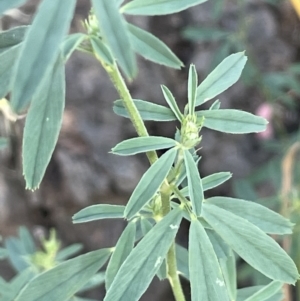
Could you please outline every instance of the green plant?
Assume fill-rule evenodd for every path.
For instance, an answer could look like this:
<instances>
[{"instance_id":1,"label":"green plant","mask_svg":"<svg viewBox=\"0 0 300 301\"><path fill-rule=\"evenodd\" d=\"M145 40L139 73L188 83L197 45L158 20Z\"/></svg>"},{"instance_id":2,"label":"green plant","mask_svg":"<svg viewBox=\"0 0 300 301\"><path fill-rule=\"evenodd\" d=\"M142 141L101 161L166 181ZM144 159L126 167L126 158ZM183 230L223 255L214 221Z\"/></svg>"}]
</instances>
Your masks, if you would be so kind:
<instances>
[{"instance_id":1,"label":"green plant","mask_svg":"<svg viewBox=\"0 0 300 301\"><path fill-rule=\"evenodd\" d=\"M60 248L61 242L57 240L55 231L51 229L49 239L43 239L40 241L41 249L37 248L33 238L28 230L24 227L20 227L19 232L19 237L9 237L4 240L2 249L0 247L0 259L2 260L7 259L16 272L17 274L8 283L0 276L0 301L10 301L14 300L23 288L35 277L43 272L51 269L67 260L69 258L77 254L82 248L82 244L74 244L62 249ZM104 283L104 271L96 274L88 281L86 285L77 292L81 293L98 286ZM82 301L89 300L73 296L75 297L71 300Z\"/></svg>"},{"instance_id":2,"label":"green plant","mask_svg":"<svg viewBox=\"0 0 300 301\"><path fill-rule=\"evenodd\" d=\"M139 300L156 274L161 279L168 278L176 301L185 301L179 275L190 280L192 301L247 300L264 300L276 296L284 283L293 284L298 278L298 272L294 263L278 244L266 234L288 234L292 232L292 225L288 220L260 205L242 200L220 197L205 199L204 192L221 184L231 177L230 172L221 172L201 179L198 169L199 158L197 151L202 139L200 132L203 127L231 134L240 134L264 131L268 121L249 113L231 109L220 109L220 101L216 100L208 110L196 110L197 107L213 99L234 84L239 78L247 60L243 52L229 56L211 72L199 86L194 65L189 68L187 105L182 113L179 109L175 99L168 87L162 86L162 92L169 108L141 100L133 99L120 72L119 66L128 79L133 79L137 72L135 52L159 64L179 69L183 65L166 45L149 33L126 22L122 14L153 15L163 15L176 12L201 3L205 0L133 0L121 7L122 0L92 0L93 10L85 23L86 33L77 33L65 37L75 6L75 0L43 0L31 26L16 28L0 34L0 61L3 66L0 76L1 98L11 91L10 101L3 101L2 108L8 118L17 120L28 108L23 139L23 171L28 189L36 189L41 181L57 140L63 112L65 88L64 81L64 64L75 49L93 54L107 72L121 97L114 103L114 111L119 115L130 118L139 137L123 141L112 149L113 154L124 156L145 153L151 165L133 192L126 206L100 204L85 208L73 216L74 224L106 218L125 218L128 223L115 248L97 250L64 262L40 274L29 282L16 297L16 301L72 300L74 295L103 265L110 258L105 274L106 296L104 301ZM235 261L233 250L255 268L272 280L267 286L237 290L236 284ZM148 135L144 120L165 121L176 121L180 126L173 139ZM191 221L188 250L174 243L182 218ZM158 158L156 151L165 149L165 153ZM4 1L6 9L13 6L10 1Z\"/></svg>"}]
</instances>

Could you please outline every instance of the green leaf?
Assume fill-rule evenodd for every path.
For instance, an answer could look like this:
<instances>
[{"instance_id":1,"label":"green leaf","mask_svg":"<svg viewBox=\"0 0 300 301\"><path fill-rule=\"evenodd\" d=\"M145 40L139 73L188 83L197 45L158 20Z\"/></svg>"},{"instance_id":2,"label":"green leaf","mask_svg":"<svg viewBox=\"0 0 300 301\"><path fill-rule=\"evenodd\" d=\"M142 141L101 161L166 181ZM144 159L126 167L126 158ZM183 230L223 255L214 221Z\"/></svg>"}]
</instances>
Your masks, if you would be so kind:
<instances>
[{"instance_id":1,"label":"green leaf","mask_svg":"<svg viewBox=\"0 0 300 301\"><path fill-rule=\"evenodd\" d=\"M142 235L145 236L153 227L154 226L148 219L141 217L140 222Z\"/></svg>"},{"instance_id":2,"label":"green leaf","mask_svg":"<svg viewBox=\"0 0 300 301\"><path fill-rule=\"evenodd\" d=\"M121 12L128 14L137 15L165 15L174 13L182 11L188 8L202 3L207 0L184 0L186 1L176 0L136 0L130 2L126 4L121 8Z\"/></svg>"},{"instance_id":3,"label":"green leaf","mask_svg":"<svg viewBox=\"0 0 300 301\"><path fill-rule=\"evenodd\" d=\"M87 35L86 35L82 33L74 33L76 34L72 34L68 35L64 42L62 46L62 51L65 62L66 61L69 59L72 54L81 43L86 39L87 39Z\"/></svg>"},{"instance_id":4,"label":"green leaf","mask_svg":"<svg viewBox=\"0 0 300 301\"><path fill-rule=\"evenodd\" d=\"M264 118L254 115L250 113L238 110L230 109L222 109L218 110L208 110L198 111L197 115L199 119L204 117L204 122L203 126L210 129L226 133L237 134L254 133L261 132L265 131L268 123Z\"/></svg>"},{"instance_id":5,"label":"green leaf","mask_svg":"<svg viewBox=\"0 0 300 301\"><path fill-rule=\"evenodd\" d=\"M62 263L47 271L39 275L32 280L28 284L21 292L18 296L15 301L43 301L56 300L58 301L67 300L73 296L82 286L86 284L89 280L104 264L107 260L110 254L110 249L101 249L103 250L94 251L80 256Z\"/></svg>"},{"instance_id":6,"label":"green leaf","mask_svg":"<svg viewBox=\"0 0 300 301\"><path fill-rule=\"evenodd\" d=\"M83 293L89 290L96 288L96 287L101 285L104 284L105 280L105 272L100 272L96 274L77 292L79 293Z\"/></svg>"},{"instance_id":7,"label":"green leaf","mask_svg":"<svg viewBox=\"0 0 300 301\"><path fill-rule=\"evenodd\" d=\"M157 273L156 274L160 281L164 280L168 278L167 271L166 259L164 259Z\"/></svg>"},{"instance_id":8,"label":"green leaf","mask_svg":"<svg viewBox=\"0 0 300 301\"><path fill-rule=\"evenodd\" d=\"M228 57L219 64L207 77L199 86L197 90L197 95L196 106L198 106L213 98L229 88L235 83L236 83L239 78L246 63L247 59L243 52L238 52L240 53L233 54Z\"/></svg>"},{"instance_id":9,"label":"green leaf","mask_svg":"<svg viewBox=\"0 0 300 301\"><path fill-rule=\"evenodd\" d=\"M124 156L147 152L150 151L164 149L174 147L178 144L175 140L168 138L156 136L150 136L148 137L139 137L130 139L123 141L115 146L112 150L112 153L119 155L123 155Z\"/></svg>"},{"instance_id":10,"label":"green leaf","mask_svg":"<svg viewBox=\"0 0 300 301\"><path fill-rule=\"evenodd\" d=\"M295 283L299 276L295 264L282 248L271 238L251 223L244 219L214 205L205 202L203 205L203 216L207 221L222 238L236 253L257 270L268 277L272 279L292 284Z\"/></svg>"},{"instance_id":11,"label":"green leaf","mask_svg":"<svg viewBox=\"0 0 300 301\"><path fill-rule=\"evenodd\" d=\"M105 281L106 290L108 290L110 287L120 268L123 263L131 252L134 246L135 239L136 233L136 224L134 221L130 222L129 222L119 239L110 260L106 270Z\"/></svg>"},{"instance_id":12,"label":"green leaf","mask_svg":"<svg viewBox=\"0 0 300 301\"><path fill-rule=\"evenodd\" d=\"M220 259L219 260L220 265L222 272L226 285L230 299L231 300L236 300L237 292L237 283L236 266L236 262L235 257L232 251L231 250L231 254L229 257Z\"/></svg>"},{"instance_id":13,"label":"green leaf","mask_svg":"<svg viewBox=\"0 0 300 301\"><path fill-rule=\"evenodd\" d=\"M83 245L78 243L74 244L72 244L72 245L65 248L59 251L56 256L56 261L63 261L73 256L79 252L83 249Z\"/></svg>"},{"instance_id":14,"label":"green leaf","mask_svg":"<svg viewBox=\"0 0 300 301\"><path fill-rule=\"evenodd\" d=\"M56 0L44 0L40 5L32 25L28 31L18 60L16 64L16 73L14 78L11 105L16 113L23 111L29 104L32 97L41 83L45 76L53 67L60 51L60 47L69 28L76 2L75 0L66 0L62 1Z\"/></svg>"},{"instance_id":15,"label":"green leaf","mask_svg":"<svg viewBox=\"0 0 300 301\"><path fill-rule=\"evenodd\" d=\"M218 172L220 173L216 173L203 178L202 180L203 190L205 191L216 187L220 185L225 182L232 177L232 173L228 172Z\"/></svg>"},{"instance_id":16,"label":"green leaf","mask_svg":"<svg viewBox=\"0 0 300 301\"><path fill-rule=\"evenodd\" d=\"M5 148L9 145L9 141L8 138L2 137L0 137L0 150Z\"/></svg>"},{"instance_id":17,"label":"green leaf","mask_svg":"<svg viewBox=\"0 0 300 301\"><path fill-rule=\"evenodd\" d=\"M220 107L221 102L217 99L210 107L209 110L218 110Z\"/></svg>"},{"instance_id":18,"label":"green leaf","mask_svg":"<svg viewBox=\"0 0 300 301\"><path fill-rule=\"evenodd\" d=\"M148 287L151 281L157 272L171 245L174 240L181 221L181 208L173 210L154 226L133 250L127 258L121 267L105 297L104 301L137 301L142 295Z\"/></svg>"},{"instance_id":19,"label":"green leaf","mask_svg":"<svg viewBox=\"0 0 300 301\"><path fill-rule=\"evenodd\" d=\"M194 115L195 109L196 94L198 82L198 76L196 70L195 65L190 65L189 71L188 84L188 97L189 113Z\"/></svg>"},{"instance_id":20,"label":"green leaf","mask_svg":"<svg viewBox=\"0 0 300 301\"><path fill-rule=\"evenodd\" d=\"M176 117L172 111L172 110L166 107L146 101L134 99L134 102L143 120L162 121L171 121L176 120ZM125 108L122 100L115 100L113 109L116 114L124 117L129 118L128 112Z\"/></svg>"},{"instance_id":21,"label":"green leaf","mask_svg":"<svg viewBox=\"0 0 300 301\"><path fill-rule=\"evenodd\" d=\"M20 45L19 45L12 47L2 53L0 53L0 99L4 98L7 95L11 88L11 82L16 59L17 59L20 49Z\"/></svg>"},{"instance_id":22,"label":"green leaf","mask_svg":"<svg viewBox=\"0 0 300 301\"><path fill-rule=\"evenodd\" d=\"M264 286L254 286L250 287L244 288L238 290L237 299L237 301L244 301L251 296L260 290L264 288ZM272 297L265 300L259 300L262 301L282 301L284 297L282 291L278 291L280 292L275 293Z\"/></svg>"},{"instance_id":23,"label":"green leaf","mask_svg":"<svg viewBox=\"0 0 300 301\"><path fill-rule=\"evenodd\" d=\"M92 2L99 24L100 31L103 35L106 41L110 47L110 49L117 61L127 77L132 78L136 75L137 71L136 61L132 47L130 43L129 34L123 17L120 13L116 2L111 0L104 0L100 1L96 0L92 0Z\"/></svg>"},{"instance_id":24,"label":"green leaf","mask_svg":"<svg viewBox=\"0 0 300 301\"><path fill-rule=\"evenodd\" d=\"M189 265L192 301L212 301L229 300L229 299L225 283L217 258L212 245L201 223L197 220L192 220L189 233ZM201 289L198 288L201 283Z\"/></svg>"},{"instance_id":25,"label":"green leaf","mask_svg":"<svg viewBox=\"0 0 300 301\"><path fill-rule=\"evenodd\" d=\"M36 248L33 237L31 235L27 228L23 226L22 225L19 229L19 236L22 243L27 254L32 254L36 252Z\"/></svg>"},{"instance_id":26,"label":"green leaf","mask_svg":"<svg viewBox=\"0 0 300 301\"><path fill-rule=\"evenodd\" d=\"M142 177L140 181L131 196L129 200L125 209L124 215L127 219L131 219L135 215L152 199L159 189L161 185L167 176L171 168L176 156L177 152L177 148L172 148L160 157L147 171Z\"/></svg>"},{"instance_id":27,"label":"green leaf","mask_svg":"<svg viewBox=\"0 0 300 301\"><path fill-rule=\"evenodd\" d=\"M251 296L246 299L245 301L264 301L272 297L278 292L282 289L284 283L276 281L272 281L266 286L265 286L256 292Z\"/></svg>"},{"instance_id":28,"label":"green leaf","mask_svg":"<svg viewBox=\"0 0 300 301\"><path fill-rule=\"evenodd\" d=\"M287 234L292 234L292 229L294 225L290 221L279 214L261 205L251 201L246 201L244 200L226 197L213 197L205 200L209 203L219 207L243 218L247 220L259 228L263 231L270 234L278 234L282 235Z\"/></svg>"},{"instance_id":29,"label":"green leaf","mask_svg":"<svg viewBox=\"0 0 300 301\"><path fill-rule=\"evenodd\" d=\"M106 45L100 38L92 36L90 39L92 47L93 47L94 53L97 56L107 64L109 65L113 65L114 63L114 59L109 49Z\"/></svg>"},{"instance_id":30,"label":"green leaf","mask_svg":"<svg viewBox=\"0 0 300 301\"><path fill-rule=\"evenodd\" d=\"M162 85L161 88L163 92L164 97L177 119L178 120L181 122L183 118L183 114L180 111L177 104L175 99L171 92L166 86Z\"/></svg>"},{"instance_id":31,"label":"green leaf","mask_svg":"<svg viewBox=\"0 0 300 301\"><path fill-rule=\"evenodd\" d=\"M26 119L23 141L23 149L22 153L23 157L23 171L26 182L26 188L34 190L39 187L56 145L61 127L64 107L65 103L65 73L63 60L60 58L55 65L53 71L48 74L37 91L34 96Z\"/></svg>"},{"instance_id":32,"label":"green leaf","mask_svg":"<svg viewBox=\"0 0 300 301\"><path fill-rule=\"evenodd\" d=\"M0 248L0 260L7 258L8 254L8 251L6 249L2 248Z\"/></svg>"},{"instance_id":33,"label":"green leaf","mask_svg":"<svg viewBox=\"0 0 300 301\"><path fill-rule=\"evenodd\" d=\"M193 211L197 217L201 215L202 207L202 203L204 199L204 195L203 191L202 182L199 173L197 165L193 158L191 154L188 150L184 150L184 159L186 170L187 175L188 183L189 196L192 203Z\"/></svg>"},{"instance_id":34,"label":"green leaf","mask_svg":"<svg viewBox=\"0 0 300 301\"><path fill-rule=\"evenodd\" d=\"M214 230L206 229L206 232L211 242L214 249L214 251L216 255L219 259L226 258L228 258L230 255L230 249L229 247L224 241Z\"/></svg>"},{"instance_id":35,"label":"green leaf","mask_svg":"<svg viewBox=\"0 0 300 301\"><path fill-rule=\"evenodd\" d=\"M81 223L98 220L100 219L119 218L123 218L124 214L125 206L117 205L98 204L100 205L95 205L89 206L81 210L72 217L73 221L73 223Z\"/></svg>"},{"instance_id":36,"label":"green leaf","mask_svg":"<svg viewBox=\"0 0 300 301\"><path fill-rule=\"evenodd\" d=\"M209 27L186 27L183 31L182 33L184 38L192 41L201 42L207 42L218 41L227 37L231 32L218 29L219 28Z\"/></svg>"},{"instance_id":37,"label":"green leaf","mask_svg":"<svg viewBox=\"0 0 300 301\"><path fill-rule=\"evenodd\" d=\"M20 27L15 27L6 31L4 31L0 32L0 53L3 51L7 50L11 47L15 46L23 42L27 29L28 31L29 26L18 26ZM1 7L1 3L0 5Z\"/></svg>"},{"instance_id":38,"label":"green leaf","mask_svg":"<svg viewBox=\"0 0 300 301\"><path fill-rule=\"evenodd\" d=\"M172 68L179 69L184 65L177 57L169 48L167 45L150 33L142 29L131 24L127 24L130 35L132 46L135 52L147 59L156 63L171 67Z\"/></svg>"},{"instance_id":39,"label":"green leaf","mask_svg":"<svg viewBox=\"0 0 300 301\"><path fill-rule=\"evenodd\" d=\"M10 9L20 6L26 2L28 0L1 0L0 5L0 16L5 12Z\"/></svg>"},{"instance_id":40,"label":"green leaf","mask_svg":"<svg viewBox=\"0 0 300 301\"><path fill-rule=\"evenodd\" d=\"M176 257L178 273L184 277L188 280L189 280L189 259L188 250L185 248L177 244L176 245Z\"/></svg>"}]
</instances>

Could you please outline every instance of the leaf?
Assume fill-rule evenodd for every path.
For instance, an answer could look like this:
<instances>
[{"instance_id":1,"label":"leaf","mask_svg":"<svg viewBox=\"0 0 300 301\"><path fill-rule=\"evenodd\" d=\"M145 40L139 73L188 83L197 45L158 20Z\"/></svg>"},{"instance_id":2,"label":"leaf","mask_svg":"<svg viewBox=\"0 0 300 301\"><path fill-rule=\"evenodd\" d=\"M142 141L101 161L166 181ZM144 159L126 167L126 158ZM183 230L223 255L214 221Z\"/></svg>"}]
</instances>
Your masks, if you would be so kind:
<instances>
[{"instance_id":1,"label":"leaf","mask_svg":"<svg viewBox=\"0 0 300 301\"><path fill-rule=\"evenodd\" d=\"M4 137L0 137L0 150L1 150L5 148L9 145L9 139Z\"/></svg>"},{"instance_id":2,"label":"leaf","mask_svg":"<svg viewBox=\"0 0 300 301\"><path fill-rule=\"evenodd\" d=\"M5 12L10 9L20 6L26 2L28 0L1 0L0 5L0 16Z\"/></svg>"},{"instance_id":3,"label":"leaf","mask_svg":"<svg viewBox=\"0 0 300 301\"><path fill-rule=\"evenodd\" d=\"M182 11L190 7L206 2L206 0L184 0L186 1L176 0L136 0L130 2L126 4L121 8L121 12L128 14L137 15L146 15L150 16L157 15L165 15L174 13Z\"/></svg>"},{"instance_id":4,"label":"leaf","mask_svg":"<svg viewBox=\"0 0 300 301\"><path fill-rule=\"evenodd\" d=\"M183 118L183 114L180 111L177 104L175 99L171 92L166 86L162 85L161 87L163 92L164 97L168 104L171 109L178 120L181 122Z\"/></svg>"},{"instance_id":5,"label":"leaf","mask_svg":"<svg viewBox=\"0 0 300 301\"><path fill-rule=\"evenodd\" d=\"M196 70L195 65L190 65L188 81L188 95L189 113L194 115L195 109L196 94L198 82L198 76Z\"/></svg>"},{"instance_id":6,"label":"leaf","mask_svg":"<svg viewBox=\"0 0 300 301\"><path fill-rule=\"evenodd\" d=\"M203 190L202 183L196 163L188 150L184 150L184 159L186 170L187 175L188 183L189 196L192 203L193 211L197 217L201 215L202 207L202 203L204 199L204 195Z\"/></svg>"},{"instance_id":7,"label":"leaf","mask_svg":"<svg viewBox=\"0 0 300 301\"><path fill-rule=\"evenodd\" d=\"M200 120L200 118L204 117L204 122L203 126L210 129L226 133L237 134L254 133L261 132L265 131L268 123L264 118L254 115L250 113L238 110L230 109L221 109L219 110L206 110L197 112L197 116Z\"/></svg>"},{"instance_id":8,"label":"leaf","mask_svg":"<svg viewBox=\"0 0 300 301\"><path fill-rule=\"evenodd\" d=\"M283 288L283 283L276 281L272 281L267 285L262 288L256 292L251 296L246 299L245 301L262 301L267 300L267 299L272 297Z\"/></svg>"},{"instance_id":9,"label":"leaf","mask_svg":"<svg viewBox=\"0 0 300 301\"><path fill-rule=\"evenodd\" d=\"M136 225L134 221L133 222L129 222L119 239L110 260L106 270L105 279L105 285L107 291L110 287L120 268L123 263L131 252L134 246L135 239L136 233Z\"/></svg>"},{"instance_id":10,"label":"leaf","mask_svg":"<svg viewBox=\"0 0 300 301\"><path fill-rule=\"evenodd\" d=\"M0 248L0 260L5 259L6 259L8 255L8 251L6 249L2 248Z\"/></svg>"},{"instance_id":11,"label":"leaf","mask_svg":"<svg viewBox=\"0 0 300 301\"><path fill-rule=\"evenodd\" d=\"M73 223L81 223L98 220L100 219L117 218L123 218L125 207L126 206L116 205L98 204L100 205L95 205L89 206L81 210L72 217Z\"/></svg>"},{"instance_id":12,"label":"leaf","mask_svg":"<svg viewBox=\"0 0 300 301\"><path fill-rule=\"evenodd\" d=\"M229 257L230 255L230 249L229 247L224 241L214 230L206 229L206 232L211 242L214 249L214 251L216 255L219 259L225 259Z\"/></svg>"},{"instance_id":13,"label":"leaf","mask_svg":"<svg viewBox=\"0 0 300 301\"><path fill-rule=\"evenodd\" d=\"M0 99L4 98L7 95L11 88L11 81L15 64L15 62L18 56L20 50L20 46L18 45L11 48L10 48L2 53L0 53Z\"/></svg>"},{"instance_id":14,"label":"leaf","mask_svg":"<svg viewBox=\"0 0 300 301\"><path fill-rule=\"evenodd\" d=\"M238 290L237 301L244 301L252 295L265 287L263 286L252 286L254 287L249 287L240 289ZM264 300L259 300L262 301L282 301L284 297L282 291L278 291L280 292L275 293L272 297Z\"/></svg>"},{"instance_id":15,"label":"leaf","mask_svg":"<svg viewBox=\"0 0 300 301\"><path fill-rule=\"evenodd\" d=\"M131 219L135 215L150 201L157 192L163 182L166 178L171 168L176 156L177 152L177 148L172 148L160 157L147 171L142 177L140 181L131 196L129 200L125 209L124 215L127 219Z\"/></svg>"},{"instance_id":16,"label":"leaf","mask_svg":"<svg viewBox=\"0 0 300 301\"><path fill-rule=\"evenodd\" d=\"M221 30L217 28L211 27L194 27L188 26L183 30L182 34L184 38L195 42L201 42L201 43L205 42L209 42L218 41L229 36L232 33L229 31Z\"/></svg>"},{"instance_id":17,"label":"leaf","mask_svg":"<svg viewBox=\"0 0 300 301\"><path fill-rule=\"evenodd\" d=\"M67 36L62 46L62 54L64 58L65 61L67 61L76 49L87 37L88 36L82 33L75 33Z\"/></svg>"},{"instance_id":18,"label":"leaf","mask_svg":"<svg viewBox=\"0 0 300 301\"><path fill-rule=\"evenodd\" d=\"M34 254L36 251L36 247L33 238L27 228L23 226L22 225L19 229L19 234L20 240L22 243L27 254Z\"/></svg>"},{"instance_id":19,"label":"leaf","mask_svg":"<svg viewBox=\"0 0 300 301\"><path fill-rule=\"evenodd\" d=\"M33 190L39 187L56 145L61 127L65 101L65 75L64 64L61 58L60 58L55 65L53 71L48 74L37 91L34 96L27 116L24 130L23 145L23 149L22 153L23 157L23 172L26 182L26 188Z\"/></svg>"},{"instance_id":20,"label":"leaf","mask_svg":"<svg viewBox=\"0 0 300 301\"><path fill-rule=\"evenodd\" d=\"M18 61L16 63L16 73L14 77L11 105L16 113L23 111L29 104L33 95L37 90L45 76L53 67L60 51L60 47L69 28L71 20L73 16L76 0L66 0L62 1L56 0L44 0L40 5L32 25L27 32Z\"/></svg>"},{"instance_id":21,"label":"leaf","mask_svg":"<svg viewBox=\"0 0 300 301\"><path fill-rule=\"evenodd\" d=\"M259 228L263 231L270 234L278 234L282 235L287 234L292 234L292 229L294 225L290 221L279 214L261 205L251 201L246 201L244 200L226 197L213 197L206 199L206 203L207 202L241 217L247 220Z\"/></svg>"},{"instance_id":22,"label":"leaf","mask_svg":"<svg viewBox=\"0 0 300 301\"><path fill-rule=\"evenodd\" d=\"M46 301L53 300L62 301L67 300L73 296L80 288L86 284L89 280L104 264L107 260L110 254L110 249L102 249L85 254L60 264L34 278L28 284L21 292L18 296L15 301Z\"/></svg>"},{"instance_id":23,"label":"leaf","mask_svg":"<svg viewBox=\"0 0 300 301\"><path fill-rule=\"evenodd\" d=\"M171 121L176 120L176 117L172 111L172 110L166 107L146 101L134 99L134 103L138 110L143 120L162 121ZM125 108L123 103L122 100L118 100L114 102L114 106L113 109L116 114L124 117L129 118L128 112Z\"/></svg>"},{"instance_id":24,"label":"leaf","mask_svg":"<svg viewBox=\"0 0 300 301\"><path fill-rule=\"evenodd\" d=\"M175 140L168 138L156 136L150 136L148 137L139 137L130 139L123 141L115 146L112 150L112 153L119 155L123 155L124 156L147 152L150 151L164 149L174 147L178 144Z\"/></svg>"},{"instance_id":25,"label":"leaf","mask_svg":"<svg viewBox=\"0 0 300 301\"><path fill-rule=\"evenodd\" d=\"M11 47L15 46L23 42L27 29L28 31L29 26L18 26L20 27L15 27L11 29L4 31L0 32L0 53L7 50ZM1 7L1 3L0 5Z\"/></svg>"},{"instance_id":26,"label":"leaf","mask_svg":"<svg viewBox=\"0 0 300 301\"><path fill-rule=\"evenodd\" d=\"M179 69L184 65L170 49L167 45L150 33L144 30L131 24L127 24L129 30L132 46L135 52L147 59L156 63L163 65L168 66L172 68Z\"/></svg>"},{"instance_id":27,"label":"leaf","mask_svg":"<svg viewBox=\"0 0 300 301\"><path fill-rule=\"evenodd\" d=\"M212 301L229 300L229 299L224 280L219 264L212 245L201 223L197 220L192 220L189 232L189 265L192 301ZM201 289L198 288L201 283Z\"/></svg>"},{"instance_id":28,"label":"leaf","mask_svg":"<svg viewBox=\"0 0 300 301\"><path fill-rule=\"evenodd\" d=\"M99 24L100 31L103 35L111 50L118 63L128 78L132 78L136 75L137 71L136 61L132 47L130 42L129 35L127 28L125 25L125 21L123 17L120 13L116 2L111 0L104 0L100 1L96 0L92 0L92 2Z\"/></svg>"},{"instance_id":29,"label":"leaf","mask_svg":"<svg viewBox=\"0 0 300 301\"><path fill-rule=\"evenodd\" d=\"M209 110L218 110L220 108L220 104L221 104L219 100L217 100L210 106Z\"/></svg>"},{"instance_id":30,"label":"leaf","mask_svg":"<svg viewBox=\"0 0 300 301\"><path fill-rule=\"evenodd\" d=\"M188 250L185 248L177 244L176 245L176 257L178 273L184 277L188 280L189 280L189 259Z\"/></svg>"},{"instance_id":31,"label":"leaf","mask_svg":"<svg viewBox=\"0 0 300 301\"><path fill-rule=\"evenodd\" d=\"M182 216L181 215L181 208L173 210L154 226L133 250L122 265L103 301L137 301L145 291L158 270L170 247L177 233Z\"/></svg>"},{"instance_id":32,"label":"leaf","mask_svg":"<svg viewBox=\"0 0 300 301\"><path fill-rule=\"evenodd\" d=\"M198 106L213 98L229 88L236 83L239 78L246 63L247 59L243 52L238 52L240 53L233 54L229 56L220 63L207 77L199 86L197 90L197 95L196 106Z\"/></svg>"},{"instance_id":33,"label":"leaf","mask_svg":"<svg viewBox=\"0 0 300 301\"><path fill-rule=\"evenodd\" d=\"M272 279L292 284L298 279L298 272L296 267L292 260L280 246L271 238L255 226L246 220L214 205L205 202L203 205L203 216L206 220L222 238L236 253L257 270L268 277Z\"/></svg>"},{"instance_id":34,"label":"leaf","mask_svg":"<svg viewBox=\"0 0 300 301\"><path fill-rule=\"evenodd\" d=\"M95 55L101 60L103 60L106 64L111 65L115 64L114 63L114 59L109 49L106 45L100 38L92 36L90 39L91 44Z\"/></svg>"},{"instance_id":35,"label":"leaf","mask_svg":"<svg viewBox=\"0 0 300 301\"><path fill-rule=\"evenodd\" d=\"M96 287L101 285L104 284L105 280L105 272L100 272L96 274L77 292L79 293L83 293L89 290L96 288Z\"/></svg>"},{"instance_id":36,"label":"leaf","mask_svg":"<svg viewBox=\"0 0 300 301\"><path fill-rule=\"evenodd\" d=\"M56 256L56 261L63 261L73 256L79 252L83 249L83 245L78 243L74 244L72 244L72 245L65 248L59 251Z\"/></svg>"},{"instance_id":37,"label":"leaf","mask_svg":"<svg viewBox=\"0 0 300 301\"><path fill-rule=\"evenodd\" d=\"M164 259L157 273L156 274L160 281L164 280L168 278L167 271L167 269L166 260Z\"/></svg>"},{"instance_id":38,"label":"leaf","mask_svg":"<svg viewBox=\"0 0 300 301\"><path fill-rule=\"evenodd\" d=\"M228 172L218 172L220 173L216 173L203 178L202 180L203 190L205 191L216 187L222 184L232 177L232 173Z\"/></svg>"},{"instance_id":39,"label":"leaf","mask_svg":"<svg viewBox=\"0 0 300 301\"><path fill-rule=\"evenodd\" d=\"M237 292L237 283L236 266L236 262L235 257L232 251L231 250L231 255L228 257L219 259L219 261L222 272L225 282L228 292L231 301L232 300L236 300Z\"/></svg>"}]
</instances>

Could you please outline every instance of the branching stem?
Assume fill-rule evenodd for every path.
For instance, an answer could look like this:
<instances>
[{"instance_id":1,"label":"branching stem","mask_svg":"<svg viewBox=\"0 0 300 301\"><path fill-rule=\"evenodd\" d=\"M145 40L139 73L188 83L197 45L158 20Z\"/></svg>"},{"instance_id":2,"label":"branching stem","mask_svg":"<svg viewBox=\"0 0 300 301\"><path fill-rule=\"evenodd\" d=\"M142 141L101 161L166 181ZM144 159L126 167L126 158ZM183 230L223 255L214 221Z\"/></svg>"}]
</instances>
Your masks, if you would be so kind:
<instances>
[{"instance_id":1,"label":"branching stem","mask_svg":"<svg viewBox=\"0 0 300 301\"><path fill-rule=\"evenodd\" d=\"M137 133L140 137L144 137L149 136L147 130L138 110L137 109L125 82L117 66L109 66L101 62L118 92L130 117L130 119ZM176 301L185 301L185 299L177 271L177 266L175 248L175 241L168 252L167 257L167 265L168 277L173 293L175 297ZM160 189L161 194L162 204L161 214L164 216L168 214L170 210L170 198L171 190L169 185L167 181L165 181L162 186L161 191ZM150 164L153 164L158 158L156 151L151 151L146 153Z\"/></svg>"}]
</instances>

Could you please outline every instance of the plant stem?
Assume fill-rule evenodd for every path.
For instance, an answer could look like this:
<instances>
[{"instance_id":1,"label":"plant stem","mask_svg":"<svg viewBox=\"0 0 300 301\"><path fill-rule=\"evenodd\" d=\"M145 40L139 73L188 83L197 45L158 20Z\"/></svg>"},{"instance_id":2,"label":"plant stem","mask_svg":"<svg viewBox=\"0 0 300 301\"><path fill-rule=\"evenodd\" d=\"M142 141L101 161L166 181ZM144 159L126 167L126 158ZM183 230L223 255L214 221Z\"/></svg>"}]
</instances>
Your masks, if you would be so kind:
<instances>
[{"instance_id":1,"label":"plant stem","mask_svg":"<svg viewBox=\"0 0 300 301\"><path fill-rule=\"evenodd\" d=\"M138 110L137 109L129 91L125 82L117 66L109 66L100 61L102 65L108 74L110 78L118 92L130 117L130 119L137 133L141 137L145 137L149 136L148 132ZM185 299L179 278L177 271L177 265L175 249L175 241L168 252L166 260L167 264L168 277L173 293L175 297L176 301L185 301ZM167 215L170 211L170 199L171 189L169 184L166 179L160 190L162 203L161 212L162 216ZM156 151L151 151L146 153L146 154L151 165L158 159Z\"/></svg>"}]
</instances>

